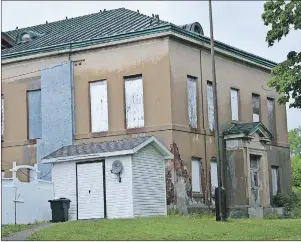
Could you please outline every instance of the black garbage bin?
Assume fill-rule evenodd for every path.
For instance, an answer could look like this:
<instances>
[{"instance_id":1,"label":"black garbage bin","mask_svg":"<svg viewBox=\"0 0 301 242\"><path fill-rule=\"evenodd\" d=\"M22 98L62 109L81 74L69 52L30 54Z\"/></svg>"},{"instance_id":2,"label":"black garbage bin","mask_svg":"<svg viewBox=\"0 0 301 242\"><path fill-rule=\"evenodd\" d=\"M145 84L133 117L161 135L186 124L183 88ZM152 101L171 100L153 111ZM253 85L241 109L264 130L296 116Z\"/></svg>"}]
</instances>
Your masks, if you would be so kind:
<instances>
[{"instance_id":1,"label":"black garbage bin","mask_svg":"<svg viewBox=\"0 0 301 242\"><path fill-rule=\"evenodd\" d=\"M66 198L58 198L60 199L49 200L51 209L52 209L52 218L51 222L63 222L68 221L68 212L70 205L71 200L70 200Z\"/></svg>"}]
</instances>

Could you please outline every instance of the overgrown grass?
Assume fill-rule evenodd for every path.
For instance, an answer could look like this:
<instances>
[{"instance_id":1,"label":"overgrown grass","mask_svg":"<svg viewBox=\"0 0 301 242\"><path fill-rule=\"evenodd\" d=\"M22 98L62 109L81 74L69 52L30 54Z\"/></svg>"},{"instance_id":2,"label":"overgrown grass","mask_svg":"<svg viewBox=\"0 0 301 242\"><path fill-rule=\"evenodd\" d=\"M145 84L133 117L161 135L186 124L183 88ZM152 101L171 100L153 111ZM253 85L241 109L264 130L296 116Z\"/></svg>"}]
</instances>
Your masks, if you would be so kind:
<instances>
[{"instance_id":1,"label":"overgrown grass","mask_svg":"<svg viewBox=\"0 0 301 242\"><path fill-rule=\"evenodd\" d=\"M35 232L26 240L301 240L301 219L291 220L292 219L278 220L248 219L231 219L227 222L216 222L214 218L207 218L205 217L199 218L192 216L182 217L184 216L172 216L131 219L108 219L84 221L80 220L63 223L59 223L47 228Z\"/></svg>"},{"instance_id":2,"label":"overgrown grass","mask_svg":"<svg viewBox=\"0 0 301 242\"><path fill-rule=\"evenodd\" d=\"M34 222L36 223L26 224L14 224L2 225L1 228L1 233L2 237L6 237L11 235L17 232L23 231L24 230L29 229L38 224L44 223L48 223L46 222Z\"/></svg>"}]
</instances>

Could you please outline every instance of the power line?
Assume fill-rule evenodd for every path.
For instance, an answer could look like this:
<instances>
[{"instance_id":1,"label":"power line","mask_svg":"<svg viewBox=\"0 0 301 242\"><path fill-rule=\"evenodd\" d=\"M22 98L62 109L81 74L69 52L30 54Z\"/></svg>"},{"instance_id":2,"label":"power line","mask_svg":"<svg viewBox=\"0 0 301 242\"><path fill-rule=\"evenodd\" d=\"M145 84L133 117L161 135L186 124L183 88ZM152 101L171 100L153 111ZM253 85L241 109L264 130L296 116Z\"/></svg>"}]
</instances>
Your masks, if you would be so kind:
<instances>
[{"instance_id":1,"label":"power line","mask_svg":"<svg viewBox=\"0 0 301 242\"><path fill-rule=\"evenodd\" d=\"M3 80L5 80L13 78L22 76L34 73L41 72L46 70L53 69L57 67L62 66L68 64L68 62L63 62L65 63L60 64L50 67L34 71L26 73L23 73L19 75L7 77L2 79Z\"/></svg>"}]
</instances>

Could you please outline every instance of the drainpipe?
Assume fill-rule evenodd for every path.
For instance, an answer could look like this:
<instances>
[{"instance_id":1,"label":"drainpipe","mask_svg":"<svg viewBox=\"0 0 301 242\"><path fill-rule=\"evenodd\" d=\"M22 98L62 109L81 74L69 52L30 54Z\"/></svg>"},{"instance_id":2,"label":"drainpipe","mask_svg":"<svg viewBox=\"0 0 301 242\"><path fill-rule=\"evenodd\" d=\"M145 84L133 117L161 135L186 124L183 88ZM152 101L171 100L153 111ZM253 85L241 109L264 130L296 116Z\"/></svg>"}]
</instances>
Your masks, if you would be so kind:
<instances>
[{"instance_id":1,"label":"drainpipe","mask_svg":"<svg viewBox=\"0 0 301 242\"><path fill-rule=\"evenodd\" d=\"M220 202L219 203L219 208L221 220L223 222L224 218L222 210L222 198L221 194L222 180L221 173L222 163L220 151L219 132L218 111L217 89L216 76L215 62L214 43L213 28L212 9L212 5L211 0L209 0L209 10L210 30L211 54L212 60L212 76L213 90L214 104L215 124L215 129L214 127L215 133L215 137L216 155L217 163L218 183L218 193Z\"/></svg>"}]
</instances>

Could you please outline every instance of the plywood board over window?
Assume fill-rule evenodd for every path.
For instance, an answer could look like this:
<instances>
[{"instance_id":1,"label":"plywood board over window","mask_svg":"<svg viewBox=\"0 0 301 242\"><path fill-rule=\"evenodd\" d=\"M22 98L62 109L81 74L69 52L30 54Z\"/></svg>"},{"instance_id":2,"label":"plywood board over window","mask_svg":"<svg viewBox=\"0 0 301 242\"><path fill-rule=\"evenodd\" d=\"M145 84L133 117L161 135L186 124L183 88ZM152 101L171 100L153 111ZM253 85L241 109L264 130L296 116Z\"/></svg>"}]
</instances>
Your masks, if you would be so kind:
<instances>
[{"instance_id":1,"label":"plywood board over window","mask_svg":"<svg viewBox=\"0 0 301 242\"><path fill-rule=\"evenodd\" d=\"M278 191L278 185L279 181L278 168L277 166L272 166L271 171L272 175L271 173L272 177L272 191L273 195L276 195Z\"/></svg>"},{"instance_id":2,"label":"plywood board over window","mask_svg":"<svg viewBox=\"0 0 301 242\"><path fill-rule=\"evenodd\" d=\"M218 181L217 166L217 162L212 162L211 160L210 164L211 174L211 182L212 192L214 192L214 190L217 186L218 188Z\"/></svg>"},{"instance_id":3,"label":"plywood board over window","mask_svg":"<svg viewBox=\"0 0 301 242\"><path fill-rule=\"evenodd\" d=\"M42 134L42 128L41 109L41 90L33 90L27 92L28 112L28 138L30 139L34 139L41 138Z\"/></svg>"},{"instance_id":4,"label":"plywood board over window","mask_svg":"<svg viewBox=\"0 0 301 242\"><path fill-rule=\"evenodd\" d=\"M1 139L3 142L4 138L4 97L2 94L1 99Z\"/></svg>"},{"instance_id":5,"label":"plywood board over window","mask_svg":"<svg viewBox=\"0 0 301 242\"><path fill-rule=\"evenodd\" d=\"M253 122L259 122L260 120L260 96L256 94L252 94L252 98L253 114Z\"/></svg>"},{"instance_id":6,"label":"plywood board over window","mask_svg":"<svg viewBox=\"0 0 301 242\"><path fill-rule=\"evenodd\" d=\"M137 128L144 127L144 111L143 90L143 84L142 75L138 75L136 76L132 76L126 77L124 78L125 84L125 104L126 128Z\"/></svg>"},{"instance_id":7,"label":"plywood board over window","mask_svg":"<svg viewBox=\"0 0 301 242\"><path fill-rule=\"evenodd\" d=\"M213 87L212 83L208 81L207 84L207 93L208 111L208 122L210 131L214 131L214 126L215 122L214 111L213 92Z\"/></svg>"},{"instance_id":8,"label":"plywood board over window","mask_svg":"<svg viewBox=\"0 0 301 242\"><path fill-rule=\"evenodd\" d=\"M192 192L200 193L201 191L201 187L200 180L201 182L200 173L201 175L200 159L194 158L192 160Z\"/></svg>"},{"instance_id":9,"label":"plywood board over window","mask_svg":"<svg viewBox=\"0 0 301 242\"><path fill-rule=\"evenodd\" d=\"M268 128L270 132L274 135L274 99L268 98L267 101L268 118Z\"/></svg>"},{"instance_id":10,"label":"plywood board over window","mask_svg":"<svg viewBox=\"0 0 301 242\"><path fill-rule=\"evenodd\" d=\"M188 105L188 110L189 126L192 128L197 128L197 79L196 77L188 76L187 77L187 87Z\"/></svg>"},{"instance_id":11,"label":"plywood board over window","mask_svg":"<svg viewBox=\"0 0 301 242\"><path fill-rule=\"evenodd\" d=\"M239 121L239 111L238 94L238 90L234 89L231 88L231 107L232 121Z\"/></svg>"},{"instance_id":12,"label":"plywood board over window","mask_svg":"<svg viewBox=\"0 0 301 242\"><path fill-rule=\"evenodd\" d=\"M90 95L91 101L90 99L91 107L91 128L92 132L103 132L108 131L108 109L107 88L107 82L106 80L102 80L100 81L90 82Z\"/></svg>"}]
</instances>

